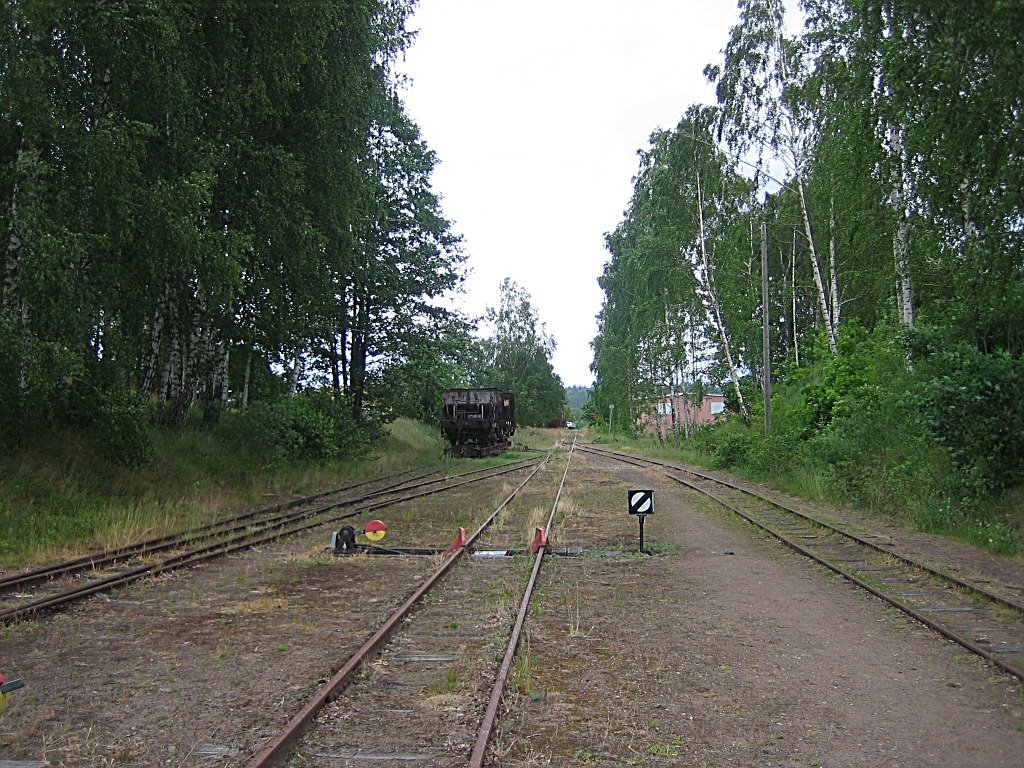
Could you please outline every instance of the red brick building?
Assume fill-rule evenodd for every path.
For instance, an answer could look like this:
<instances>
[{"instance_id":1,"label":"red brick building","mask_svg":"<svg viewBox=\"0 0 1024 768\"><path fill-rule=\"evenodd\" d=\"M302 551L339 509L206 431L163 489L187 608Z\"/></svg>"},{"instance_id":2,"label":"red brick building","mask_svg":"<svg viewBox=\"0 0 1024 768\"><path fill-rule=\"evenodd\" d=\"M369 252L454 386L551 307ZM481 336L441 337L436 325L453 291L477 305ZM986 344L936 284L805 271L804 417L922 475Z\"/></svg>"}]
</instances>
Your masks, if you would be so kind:
<instances>
[{"instance_id":1,"label":"red brick building","mask_svg":"<svg viewBox=\"0 0 1024 768\"><path fill-rule=\"evenodd\" d=\"M705 394L699 406L688 396L680 394L664 397L651 403L649 409L639 417L638 426L641 432L646 435L659 434L663 440L674 434L686 435L694 426L704 426L712 423L725 412L725 396L721 394Z\"/></svg>"}]
</instances>

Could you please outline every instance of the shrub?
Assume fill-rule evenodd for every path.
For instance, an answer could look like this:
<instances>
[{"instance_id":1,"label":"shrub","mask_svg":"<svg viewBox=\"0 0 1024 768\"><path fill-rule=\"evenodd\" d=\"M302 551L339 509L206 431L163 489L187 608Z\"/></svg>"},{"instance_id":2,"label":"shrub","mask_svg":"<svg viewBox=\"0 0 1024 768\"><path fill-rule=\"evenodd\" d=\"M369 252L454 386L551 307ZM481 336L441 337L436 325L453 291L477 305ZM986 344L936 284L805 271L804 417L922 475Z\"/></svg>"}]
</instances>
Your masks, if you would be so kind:
<instances>
[{"instance_id":1,"label":"shrub","mask_svg":"<svg viewBox=\"0 0 1024 768\"><path fill-rule=\"evenodd\" d=\"M723 469L744 466L754 443L754 438L750 435L739 432L724 435L717 443L712 456L712 464L714 468Z\"/></svg>"},{"instance_id":2,"label":"shrub","mask_svg":"<svg viewBox=\"0 0 1024 768\"><path fill-rule=\"evenodd\" d=\"M88 432L99 454L104 458L116 464L131 467L137 467L149 464L152 460L154 451L152 432L145 401L140 395L118 390L98 394L96 411Z\"/></svg>"},{"instance_id":3,"label":"shrub","mask_svg":"<svg viewBox=\"0 0 1024 768\"><path fill-rule=\"evenodd\" d=\"M1024 361L1005 352L986 354L962 344L954 349L931 354L921 364L920 374L911 399L925 425L938 445L946 451L965 485L979 495L1002 490L1021 481L1024 461Z\"/></svg>"},{"instance_id":4,"label":"shrub","mask_svg":"<svg viewBox=\"0 0 1024 768\"><path fill-rule=\"evenodd\" d=\"M371 435L368 425L359 424L351 417L347 401L327 389L301 393L290 399L284 398L253 403L244 411L225 413L218 430L223 436L250 451L275 461L292 460L324 460L356 455L368 447Z\"/></svg>"}]
</instances>

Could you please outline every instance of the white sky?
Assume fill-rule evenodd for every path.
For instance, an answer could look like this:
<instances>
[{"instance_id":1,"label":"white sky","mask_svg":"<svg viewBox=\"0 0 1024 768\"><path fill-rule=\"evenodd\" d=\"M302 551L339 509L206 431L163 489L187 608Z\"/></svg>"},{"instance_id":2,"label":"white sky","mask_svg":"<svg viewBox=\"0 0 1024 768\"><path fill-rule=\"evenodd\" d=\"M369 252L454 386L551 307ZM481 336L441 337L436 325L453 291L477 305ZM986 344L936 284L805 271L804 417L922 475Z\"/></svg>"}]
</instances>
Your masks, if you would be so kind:
<instances>
[{"instance_id":1,"label":"white sky","mask_svg":"<svg viewBox=\"0 0 1024 768\"><path fill-rule=\"evenodd\" d=\"M552 362L566 385L591 384L591 347L602 296L597 280L608 257L602 236L617 225L630 198L638 151L654 129L674 127L691 102L713 102L714 93L701 72L707 63L717 62L738 14L734 0L523 0L497 3L492 0L422 0L410 26L420 32L400 69L412 80L403 96L409 113L441 160L433 178L445 212L463 238L472 271L460 302L467 314L478 315L497 302L499 284L506 275L525 288L558 346Z\"/></svg>"}]
</instances>

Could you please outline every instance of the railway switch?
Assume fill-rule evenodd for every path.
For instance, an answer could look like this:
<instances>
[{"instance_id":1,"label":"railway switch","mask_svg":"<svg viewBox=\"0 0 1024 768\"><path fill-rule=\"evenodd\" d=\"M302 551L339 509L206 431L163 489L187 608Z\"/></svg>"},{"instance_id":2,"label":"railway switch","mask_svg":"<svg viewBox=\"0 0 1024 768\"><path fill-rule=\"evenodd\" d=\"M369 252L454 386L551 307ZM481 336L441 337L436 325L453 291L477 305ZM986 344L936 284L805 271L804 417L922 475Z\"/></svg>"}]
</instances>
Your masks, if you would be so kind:
<instances>
[{"instance_id":1,"label":"railway switch","mask_svg":"<svg viewBox=\"0 0 1024 768\"><path fill-rule=\"evenodd\" d=\"M331 546L332 554L339 555L347 555L355 553L358 549L355 541L356 533L354 527L346 525L332 535Z\"/></svg>"}]
</instances>

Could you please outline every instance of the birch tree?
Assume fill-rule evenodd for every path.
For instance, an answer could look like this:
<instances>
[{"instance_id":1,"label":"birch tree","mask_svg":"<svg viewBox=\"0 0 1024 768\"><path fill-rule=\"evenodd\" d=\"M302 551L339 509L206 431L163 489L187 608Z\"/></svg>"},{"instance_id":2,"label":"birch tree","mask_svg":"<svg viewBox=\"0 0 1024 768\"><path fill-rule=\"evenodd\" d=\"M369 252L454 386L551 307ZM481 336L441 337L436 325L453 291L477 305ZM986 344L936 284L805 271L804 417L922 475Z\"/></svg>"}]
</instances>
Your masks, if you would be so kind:
<instances>
[{"instance_id":1,"label":"birch tree","mask_svg":"<svg viewBox=\"0 0 1024 768\"><path fill-rule=\"evenodd\" d=\"M740 22L731 29L722 65L707 66L704 73L714 85L722 108L719 132L730 151L739 156L754 152L759 172L772 159L784 163L798 194L802 222L817 295L821 321L832 353L837 354L837 329L830 309L808 205L805 182L815 143L815 127L810 116L800 103L799 93L805 73L801 52L795 41L786 38L784 31L785 12L782 0L740 0Z\"/></svg>"}]
</instances>

